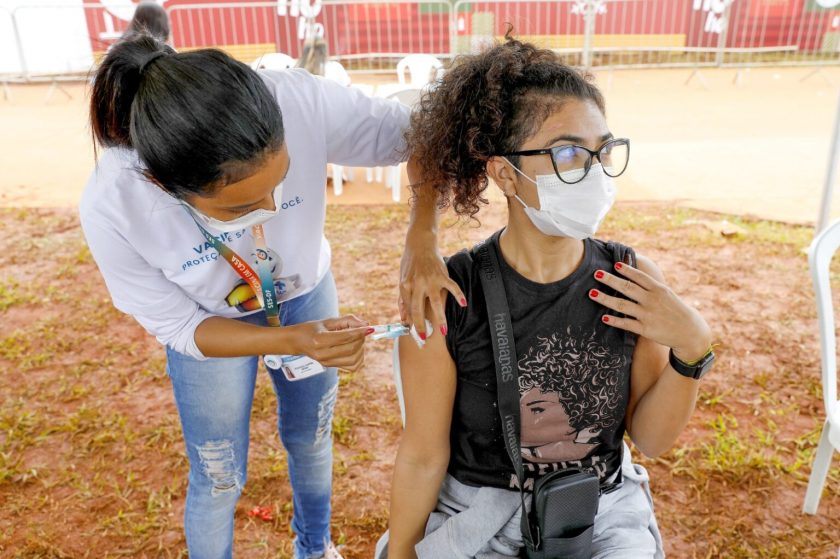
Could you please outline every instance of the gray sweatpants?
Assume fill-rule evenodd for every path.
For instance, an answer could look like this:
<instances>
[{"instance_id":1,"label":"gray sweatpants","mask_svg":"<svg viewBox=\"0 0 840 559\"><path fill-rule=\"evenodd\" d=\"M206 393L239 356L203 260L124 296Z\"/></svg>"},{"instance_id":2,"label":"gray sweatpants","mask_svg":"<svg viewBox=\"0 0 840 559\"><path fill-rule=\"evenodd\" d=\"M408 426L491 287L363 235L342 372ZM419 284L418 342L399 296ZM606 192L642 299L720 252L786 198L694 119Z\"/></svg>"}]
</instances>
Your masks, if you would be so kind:
<instances>
[{"instance_id":1,"label":"gray sweatpants","mask_svg":"<svg viewBox=\"0 0 840 559\"><path fill-rule=\"evenodd\" d=\"M520 525L521 506L518 492L488 487L480 488L464 485L447 474L442 486L436 510L430 515L424 539L415 547L419 559L439 559L444 557L455 559L502 559L519 556L523 546ZM595 521L592 550L592 559L663 559L664 555L660 533L657 525L648 483L649 479L645 468L631 462L629 449L625 445L622 469L623 482L620 488L601 497ZM387 559L387 531L377 545L375 559Z\"/></svg>"}]
</instances>

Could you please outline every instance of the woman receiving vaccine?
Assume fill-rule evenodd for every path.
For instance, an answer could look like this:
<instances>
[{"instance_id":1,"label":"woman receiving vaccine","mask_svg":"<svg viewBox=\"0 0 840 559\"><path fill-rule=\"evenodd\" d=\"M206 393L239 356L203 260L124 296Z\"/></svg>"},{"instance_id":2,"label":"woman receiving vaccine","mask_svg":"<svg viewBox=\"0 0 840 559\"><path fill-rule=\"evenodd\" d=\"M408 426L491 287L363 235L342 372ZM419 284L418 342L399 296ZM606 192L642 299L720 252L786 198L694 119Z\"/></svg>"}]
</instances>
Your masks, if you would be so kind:
<instances>
[{"instance_id":1,"label":"woman receiving vaccine","mask_svg":"<svg viewBox=\"0 0 840 559\"><path fill-rule=\"evenodd\" d=\"M467 296L467 308L451 297L446 305L447 335L429 337L423 345L399 343L406 418L393 477L388 559L456 557L520 557L526 543L520 521L523 502L548 474L576 471L596 478L601 493L589 538L592 558L632 559L662 557L662 548L644 468L632 463L625 433L643 454L655 457L671 448L693 412L701 378L713 361L710 329L701 315L671 290L657 264L627 246L597 238L599 226L612 207L616 192L615 180L629 166L630 142L608 128L602 94L587 78L565 64L553 52L511 39L480 54L460 57L434 90L425 95L413 116L408 146L421 163L423 175L461 216L478 216L490 181L506 197L506 225L475 249L458 252L447 261L451 276ZM591 502L562 503L567 512L590 506ZM544 518L547 526L562 528L563 519ZM490 293L484 284L492 281L498 285Z\"/></svg>"}]
</instances>

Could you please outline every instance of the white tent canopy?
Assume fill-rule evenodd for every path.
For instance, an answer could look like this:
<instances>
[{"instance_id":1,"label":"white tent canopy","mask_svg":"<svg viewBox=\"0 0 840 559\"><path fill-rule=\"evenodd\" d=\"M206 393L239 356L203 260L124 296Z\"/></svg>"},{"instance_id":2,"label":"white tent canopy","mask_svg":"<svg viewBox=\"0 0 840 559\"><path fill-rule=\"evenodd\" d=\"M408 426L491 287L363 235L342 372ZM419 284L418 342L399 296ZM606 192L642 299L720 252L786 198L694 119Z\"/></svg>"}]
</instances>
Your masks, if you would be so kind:
<instances>
[{"instance_id":1,"label":"white tent canopy","mask_svg":"<svg viewBox=\"0 0 840 559\"><path fill-rule=\"evenodd\" d=\"M93 55L82 0L51 0L49 7L37 6L23 0L0 0L0 74L13 73L25 71L31 74L49 74L87 71L93 63ZM20 44L15 43L10 14L14 10ZM20 58L20 48L26 54L25 59Z\"/></svg>"},{"instance_id":2,"label":"white tent canopy","mask_svg":"<svg viewBox=\"0 0 840 559\"><path fill-rule=\"evenodd\" d=\"M838 160L840 160L840 95L838 95L838 107L836 113L831 145L829 152L828 163L821 204L820 211L817 222L817 232L824 230L829 223L831 206L833 194L833 189L837 179Z\"/></svg>"}]
</instances>

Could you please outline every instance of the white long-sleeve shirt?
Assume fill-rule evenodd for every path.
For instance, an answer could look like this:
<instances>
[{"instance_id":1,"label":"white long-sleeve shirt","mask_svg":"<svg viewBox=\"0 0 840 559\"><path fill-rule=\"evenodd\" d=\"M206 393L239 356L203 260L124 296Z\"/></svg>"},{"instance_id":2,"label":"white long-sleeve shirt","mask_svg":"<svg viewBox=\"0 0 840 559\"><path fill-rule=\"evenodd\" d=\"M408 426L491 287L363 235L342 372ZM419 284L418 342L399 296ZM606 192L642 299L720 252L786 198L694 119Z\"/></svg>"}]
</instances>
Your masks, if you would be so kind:
<instances>
[{"instance_id":1,"label":"white long-sleeve shirt","mask_svg":"<svg viewBox=\"0 0 840 559\"><path fill-rule=\"evenodd\" d=\"M178 352L204 359L193 338L197 326L209 316L237 317L256 312L252 291L206 240L186 210L176 199L144 179L137 171L141 166L135 151L113 148L104 151L86 186L80 206L81 221L86 240L104 278L116 308L134 317L149 333ZM283 202L279 214L264 224L280 301L289 300L311 291L330 269L331 249L324 235L327 163L366 167L394 165L405 159L403 134L408 125L409 109L399 103L368 97L358 91L295 69L261 73L283 114L286 146L292 163L283 185ZM256 268L253 235L249 229L220 235L220 239L242 257L251 260Z\"/></svg>"}]
</instances>

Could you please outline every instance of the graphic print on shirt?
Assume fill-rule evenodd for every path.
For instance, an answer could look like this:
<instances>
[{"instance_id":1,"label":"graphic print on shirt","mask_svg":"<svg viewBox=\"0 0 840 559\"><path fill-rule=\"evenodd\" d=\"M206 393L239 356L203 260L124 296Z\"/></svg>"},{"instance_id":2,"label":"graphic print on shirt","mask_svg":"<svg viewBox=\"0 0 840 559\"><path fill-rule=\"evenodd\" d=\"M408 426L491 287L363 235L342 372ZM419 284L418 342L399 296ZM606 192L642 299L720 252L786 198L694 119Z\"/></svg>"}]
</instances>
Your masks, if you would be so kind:
<instances>
[{"instance_id":1,"label":"graphic print on shirt","mask_svg":"<svg viewBox=\"0 0 840 559\"><path fill-rule=\"evenodd\" d=\"M284 277L282 273L283 264L282 259L270 247L267 252L256 248L250 255L253 268L257 270L261 260L268 260L277 295L277 300L281 302L292 298L303 287L299 273ZM234 307L241 312L257 310L261 308L259 301L250 285L242 279L224 299L229 307Z\"/></svg>"},{"instance_id":2,"label":"graphic print on shirt","mask_svg":"<svg viewBox=\"0 0 840 559\"><path fill-rule=\"evenodd\" d=\"M530 347L519 362L519 374L522 458L527 472L542 474L562 469L575 468L596 472L602 478L606 472L606 464L593 452L600 443L599 436L616 430L622 420L624 410L622 395L622 371L627 364L626 356L609 351L597 338L594 331L589 334L577 334L570 326L565 334L557 332L548 337L538 337L536 344Z\"/></svg>"}]
</instances>

